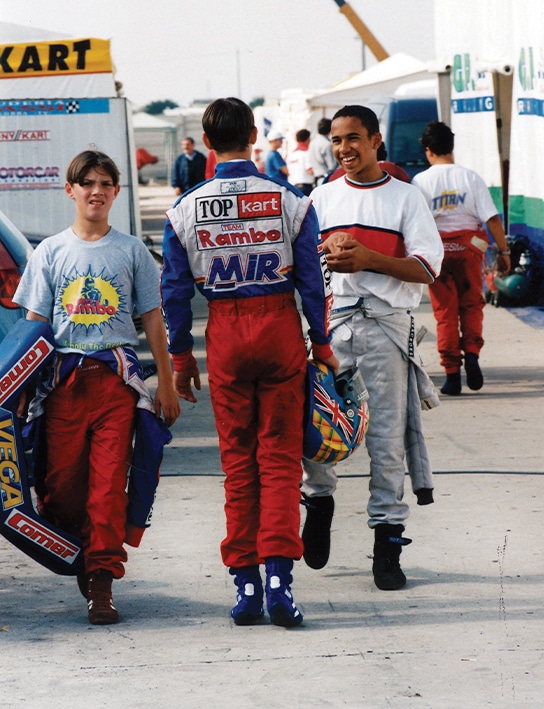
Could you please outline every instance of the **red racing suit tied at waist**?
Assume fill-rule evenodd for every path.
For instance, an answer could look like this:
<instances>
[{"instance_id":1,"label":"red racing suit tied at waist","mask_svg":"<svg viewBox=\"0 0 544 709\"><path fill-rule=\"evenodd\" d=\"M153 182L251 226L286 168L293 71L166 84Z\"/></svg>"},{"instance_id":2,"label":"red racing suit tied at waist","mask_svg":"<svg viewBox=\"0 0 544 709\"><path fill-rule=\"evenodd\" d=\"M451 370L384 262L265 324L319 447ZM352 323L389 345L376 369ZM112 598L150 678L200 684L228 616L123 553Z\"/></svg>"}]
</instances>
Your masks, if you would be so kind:
<instances>
[{"instance_id":1,"label":"red racing suit tied at waist","mask_svg":"<svg viewBox=\"0 0 544 709\"><path fill-rule=\"evenodd\" d=\"M462 251L469 249L477 253L481 254L485 253L489 245L489 241L486 230L481 229L476 230L462 230L451 232L440 232L445 252L451 252Z\"/></svg>"}]
</instances>

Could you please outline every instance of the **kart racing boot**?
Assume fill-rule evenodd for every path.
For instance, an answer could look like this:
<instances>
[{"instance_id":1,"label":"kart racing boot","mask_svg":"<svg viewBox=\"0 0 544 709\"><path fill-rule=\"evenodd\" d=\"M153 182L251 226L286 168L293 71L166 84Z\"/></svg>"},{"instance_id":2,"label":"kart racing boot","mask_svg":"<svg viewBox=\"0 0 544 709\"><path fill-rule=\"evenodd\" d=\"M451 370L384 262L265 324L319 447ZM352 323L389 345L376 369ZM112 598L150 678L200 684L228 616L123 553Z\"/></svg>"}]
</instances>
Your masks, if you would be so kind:
<instances>
[{"instance_id":1,"label":"kart racing boot","mask_svg":"<svg viewBox=\"0 0 544 709\"><path fill-rule=\"evenodd\" d=\"M114 624L119 622L119 615L113 604L112 595L112 581L113 577L111 572L103 569L98 569L90 574L88 585L87 600L88 598L88 619L91 624L100 625Z\"/></svg>"},{"instance_id":2,"label":"kart racing boot","mask_svg":"<svg viewBox=\"0 0 544 709\"><path fill-rule=\"evenodd\" d=\"M276 625L286 627L294 627L299 625L304 618L296 606L291 591L293 560L282 557L268 557L266 561L266 593L267 607L271 622Z\"/></svg>"},{"instance_id":3,"label":"kart racing boot","mask_svg":"<svg viewBox=\"0 0 544 709\"><path fill-rule=\"evenodd\" d=\"M446 378L440 390L443 394L451 396L456 396L460 395L462 390L461 379L461 372L454 372L452 373L447 373Z\"/></svg>"},{"instance_id":4,"label":"kart racing boot","mask_svg":"<svg viewBox=\"0 0 544 709\"><path fill-rule=\"evenodd\" d=\"M315 569L321 569L327 564L330 552L330 533L335 504L332 496L309 497L303 493L301 503L306 509L306 518L301 537L304 545L303 558L309 567Z\"/></svg>"},{"instance_id":5,"label":"kart racing boot","mask_svg":"<svg viewBox=\"0 0 544 709\"><path fill-rule=\"evenodd\" d=\"M236 605L231 610L231 615L236 625L246 626L258 623L264 617L263 602L263 587L259 569L257 565L238 568L230 568L229 573L235 577L234 581L238 589Z\"/></svg>"},{"instance_id":6,"label":"kart racing boot","mask_svg":"<svg viewBox=\"0 0 544 709\"><path fill-rule=\"evenodd\" d=\"M470 390L478 390L482 388L484 380L479 364L479 358L477 354L469 352L465 353L465 368L467 385Z\"/></svg>"},{"instance_id":7,"label":"kart racing boot","mask_svg":"<svg viewBox=\"0 0 544 709\"><path fill-rule=\"evenodd\" d=\"M373 567L372 568L375 584L380 590L398 590L405 585L406 579L399 562L402 546L410 544L412 540L401 536L405 528L401 525L379 524L374 528L375 534Z\"/></svg>"}]
</instances>

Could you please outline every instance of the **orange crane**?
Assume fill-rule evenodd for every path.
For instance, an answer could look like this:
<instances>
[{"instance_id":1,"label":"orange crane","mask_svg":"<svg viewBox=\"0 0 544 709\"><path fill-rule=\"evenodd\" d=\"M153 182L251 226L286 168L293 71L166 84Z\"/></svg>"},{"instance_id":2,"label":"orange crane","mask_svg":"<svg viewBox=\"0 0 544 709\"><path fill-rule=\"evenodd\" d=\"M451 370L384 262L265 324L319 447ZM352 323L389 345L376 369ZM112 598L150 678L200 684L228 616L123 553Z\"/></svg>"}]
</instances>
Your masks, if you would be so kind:
<instances>
[{"instance_id":1,"label":"orange crane","mask_svg":"<svg viewBox=\"0 0 544 709\"><path fill-rule=\"evenodd\" d=\"M340 12L345 15L365 44L376 58L378 62L384 60L390 56L369 29L352 8L349 3L344 0L334 0L339 7Z\"/></svg>"}]
</instances>

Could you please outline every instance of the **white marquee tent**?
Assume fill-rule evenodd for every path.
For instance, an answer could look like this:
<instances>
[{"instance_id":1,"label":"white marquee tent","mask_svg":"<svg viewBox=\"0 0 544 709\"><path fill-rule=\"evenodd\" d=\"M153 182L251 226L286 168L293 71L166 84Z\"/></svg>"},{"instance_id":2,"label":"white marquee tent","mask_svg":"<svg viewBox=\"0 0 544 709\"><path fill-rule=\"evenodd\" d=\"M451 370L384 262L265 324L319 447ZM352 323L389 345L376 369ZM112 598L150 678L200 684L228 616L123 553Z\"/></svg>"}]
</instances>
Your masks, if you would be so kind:
<instances>
[{"instance_id":1,"label":"white marquee tent","mask_svg":"<svg viewBox=\"0 0 544 709\"><path fill-rule=\"evenodd\" d=\"M368 69L352 76L329 89L320 92L309 99L309 105L313 108L334 108L349 104L359 103L377 96L389 96L394 94L403 84L435 78L436 74L428 69L427 64L408 55L402 53L398 53L374 65Z\"/></svg>"}]
</instances>

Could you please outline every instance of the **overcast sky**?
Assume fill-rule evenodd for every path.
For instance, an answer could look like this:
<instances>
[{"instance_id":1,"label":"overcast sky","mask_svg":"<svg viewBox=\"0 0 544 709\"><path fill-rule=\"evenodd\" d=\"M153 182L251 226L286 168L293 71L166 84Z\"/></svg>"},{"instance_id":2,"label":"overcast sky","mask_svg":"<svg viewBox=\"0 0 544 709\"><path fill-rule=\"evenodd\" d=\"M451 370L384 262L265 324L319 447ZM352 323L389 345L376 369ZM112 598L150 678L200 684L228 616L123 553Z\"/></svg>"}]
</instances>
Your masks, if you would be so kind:
<instances>
[{"instance_id":1,"label":"overcast sky","mask_svg":"<svg viewBox=\"0 0 544 709\"><path fill-rule=\"evenodd\" d=\"M0 20L78 37L92 36L111 40L112 55L117 71L116 78L123 83L124 93L137 107L154 100L170 99L181 105L191 104L192 100L239 94L246 102L258 96L277 97L284 88L325 89L363 68L362 42L334 0L131 0L97 0L81 3L76 0L0 0ZM434 58L433 17L433 0L351 0L350 5L389 53L403 52L421 60ZM364 54L367 68L376 61L368 51Z\"/></svg>"}]
</instances>

